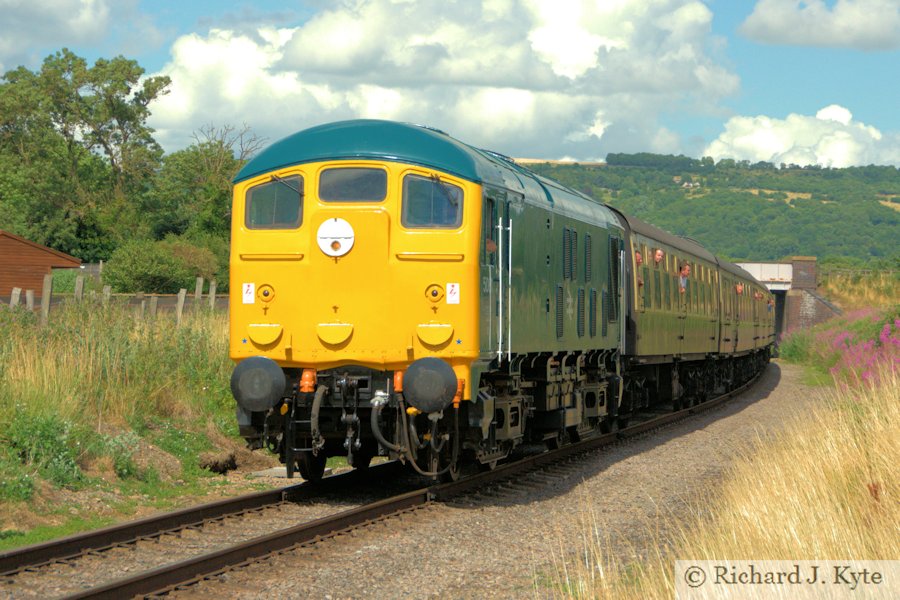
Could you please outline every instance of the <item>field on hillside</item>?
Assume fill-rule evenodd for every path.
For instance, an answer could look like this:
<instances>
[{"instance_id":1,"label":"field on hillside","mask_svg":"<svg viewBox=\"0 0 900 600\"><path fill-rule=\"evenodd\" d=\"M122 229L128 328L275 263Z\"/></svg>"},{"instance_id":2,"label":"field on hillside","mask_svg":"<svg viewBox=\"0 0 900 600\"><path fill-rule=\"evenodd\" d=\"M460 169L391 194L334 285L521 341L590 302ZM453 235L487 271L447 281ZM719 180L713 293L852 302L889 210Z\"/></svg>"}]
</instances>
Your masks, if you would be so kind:
<instances>
[{"instance_id":1,"label":"field on hillside","mask_svg":"<svg viewBox=\"0 0 900 600\"><path fill-rule=\"evenodd\" d=\"M839 257L861 263L900 269L900 254L896 242L900 224L900 213L884 202L900 193L900 171L893 167L834 169L776 168L772 165L702 165L681 157L648 155L645 166L626 165L528 164L530 168L668 231L696 239L716 255L739 261L771 261L794 255L814 255L821 261Z\"/></svg>"}]
</instances>

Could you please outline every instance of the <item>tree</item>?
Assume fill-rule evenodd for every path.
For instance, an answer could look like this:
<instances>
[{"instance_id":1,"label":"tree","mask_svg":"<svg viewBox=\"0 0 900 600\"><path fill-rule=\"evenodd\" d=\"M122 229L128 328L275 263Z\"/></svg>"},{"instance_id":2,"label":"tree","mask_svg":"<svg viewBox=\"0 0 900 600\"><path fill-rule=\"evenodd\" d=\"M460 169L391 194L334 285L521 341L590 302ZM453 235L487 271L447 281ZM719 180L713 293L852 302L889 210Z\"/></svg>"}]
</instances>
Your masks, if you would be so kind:
<instances>
[{"instance_id":1,"label":"tree","mask_svg":"<svg viewBox=\"0 0 900 600\"><path fill-rule=\"evenodd\" d=\"M9 226L19 233L86 260L106 259L118 240L131 238L141 227L140 219L122 218L135 208L163 154L147 124L150 102L164 93L170 82L166 76L141 79L145 71L134 61L121 57L98 60L92 67L66 48L46 58L37 73L21 67L5 74L0 82L0 226Z\"/></svg>"},{"instance_id":2,"label":"tree","mask_svg":"<svg viewBox=\"0 0 900 600\"><path fill-rule=\"evenodd\" d=\"M248 158L260 148L264 141L251 132L245 124L239 131L231 126L216 127L208 125L194 133L194 145L166 156L154 182L153 191L148 195L146 209L153 214L152 221L153 235L159 239L170 233L193 235L214 234L227 240L230 230L231 181Z\"/></svg>"}]
</instances>

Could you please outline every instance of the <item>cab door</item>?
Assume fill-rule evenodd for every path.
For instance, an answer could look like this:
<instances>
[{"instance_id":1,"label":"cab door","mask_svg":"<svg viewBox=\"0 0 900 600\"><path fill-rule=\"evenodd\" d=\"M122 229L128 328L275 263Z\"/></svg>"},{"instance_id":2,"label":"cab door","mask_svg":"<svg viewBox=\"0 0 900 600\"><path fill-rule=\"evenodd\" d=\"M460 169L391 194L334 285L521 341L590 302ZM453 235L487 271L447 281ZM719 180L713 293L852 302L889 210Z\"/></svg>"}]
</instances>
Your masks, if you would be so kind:
<instances>
[{"instance_id":1,"label":"cab door","mask_svg":"<svg viewBox=\"0 0 900 600\"><path fill-rule=\"evenodd\" d=\"M510 257L509 204L506 191L487 188L483 197L480 259L481 269L481 291L480 314L481 332L481 352L496 357L506 357L509 351L510 336L511 294L509 265Z\"/></svg>"}]
</instances>

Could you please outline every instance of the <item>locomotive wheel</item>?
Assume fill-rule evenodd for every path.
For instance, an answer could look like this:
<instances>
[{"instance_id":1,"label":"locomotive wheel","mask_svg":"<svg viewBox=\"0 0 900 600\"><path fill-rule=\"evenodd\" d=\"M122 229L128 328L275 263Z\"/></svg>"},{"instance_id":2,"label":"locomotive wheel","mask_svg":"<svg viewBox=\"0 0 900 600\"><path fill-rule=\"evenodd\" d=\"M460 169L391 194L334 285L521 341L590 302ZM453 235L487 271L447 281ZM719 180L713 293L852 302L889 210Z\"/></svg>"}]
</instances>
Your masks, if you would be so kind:
<instances>
[{"instance_id":1,"label":"locomotive wheel","mask_svg":"<svg viewBox=\"0 0 900 600\"><path fill-rule=\"evenodd\" d=\"M297 465L300 473L304 480L312 482L317 482L321 480L324 474L327 459L323 453L314 456L311 451L302 451L297 460Z\"/></svg>"},{"instance_id":2,"label":"locomotive wheel","mask_svg":"<svg viewBox=\"0 0 900 600\"><path fill-rule=\"evenodd\" d=\"M600 426L600 430L602 434L607 434L616 432L619 429L618 420L616 417L607 417L601 421Z\"/></svg>"},{"instance_id":3,"label":"locomotive wheel","mask_svg":"<svg viewBox=\"0 0 900 600\"><path fill-rule=\"evenodd\" d=\"M546 445L549 450L556 450L560 448L564 443L565 438L565 434L564 430L561 430L553 437L546 439L545 442Z\"/></svg>"},{"instance_id":4,"label":"locomotive wheel","mask_svg":"<svg viewBox=\"0 0 900 600\"><path fill-rule=\"evenodd\" d=\"M458 461L457 463L453 463L449 470L443 474L442 474L440 478L442 482L454 482L460 479L461 474Z\"/></svg>"},{"instance_id":5,"label":"locomotive wheel","mask_svg":"<svg viewBox=\"0 0 900 600\"><path fill-rule=\"evenodd\" d=\"M439 472L447 468L449 461L449 457L443 454L437 457L432 452L427 462L429 472ZM440 474L437 478L440 482L454 482L460 479L460 470L458 460L447 471Z\"/></svg>"}]
</instances>

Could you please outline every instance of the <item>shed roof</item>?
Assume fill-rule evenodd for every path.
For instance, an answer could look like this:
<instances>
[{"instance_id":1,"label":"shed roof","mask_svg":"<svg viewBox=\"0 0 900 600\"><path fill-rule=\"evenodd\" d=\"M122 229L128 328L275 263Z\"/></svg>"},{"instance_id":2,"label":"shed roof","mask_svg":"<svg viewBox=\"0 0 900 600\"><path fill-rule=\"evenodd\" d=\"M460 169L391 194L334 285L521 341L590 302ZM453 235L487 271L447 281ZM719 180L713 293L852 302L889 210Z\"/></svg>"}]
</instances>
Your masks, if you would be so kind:
<instances>
[{"instance_id":1,"label":"shed roof","mask_svg":"<svg viewBox=\"0 0 900 600\"><path fill-rule=\"evenodd\" d=\"M22 237L0 229L0 237L5 237L15 242L17 242L47 254L51 260L51 266L56 268L77 267L81 265L81 259L72 256L32 241L26 239Z\"/></svg>"}]
</instances>

